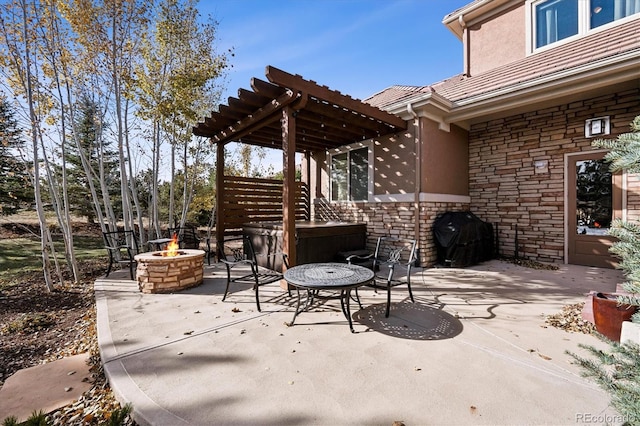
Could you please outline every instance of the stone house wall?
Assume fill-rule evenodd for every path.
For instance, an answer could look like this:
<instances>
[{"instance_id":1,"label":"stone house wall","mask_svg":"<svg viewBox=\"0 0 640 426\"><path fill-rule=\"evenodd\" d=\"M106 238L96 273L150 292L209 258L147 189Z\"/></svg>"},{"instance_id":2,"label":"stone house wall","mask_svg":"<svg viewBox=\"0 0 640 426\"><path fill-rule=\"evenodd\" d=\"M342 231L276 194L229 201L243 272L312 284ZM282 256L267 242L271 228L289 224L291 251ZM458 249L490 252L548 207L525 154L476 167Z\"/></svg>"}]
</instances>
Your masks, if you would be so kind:
<instances>
[{"instance_id":1,"label":"stone house wall","mask_svg":"<svg viewBox=\"0 0 640 426\"><path fill-rule=\"evenodd\" d=\"M639 173L634 175L628 175L627 178L626 192L627 194L627 205L626 220L636 222L640 224L640 177Z\"/></svg>"},{"instance_id":2,"label":"stone house wall","mask_svg":"<svg viewBox=\"0 0 640 426\"><path fill-rule=\"evenodd\" d=\"M484 220L498 226L499 242L499 253L510 257L515 254L516 226L518 235L519 256L546 262L564 263L564 221L565 211L564 168L565 154L590 151L592 139L584 136L585 119L610 115L612 133L606 137L613 139L619 134L629 132L629 125L635 116L640 114L640 89L633 89L586 100L582 100L472 125L469 134L469 194L471 198L470 210ZM640 217L640 182L638 176L629 176L627 180L627 199L628 219ZM535 162L547 162L548 167L542 170L534 168Z\"/></svg>"}]
</instances>

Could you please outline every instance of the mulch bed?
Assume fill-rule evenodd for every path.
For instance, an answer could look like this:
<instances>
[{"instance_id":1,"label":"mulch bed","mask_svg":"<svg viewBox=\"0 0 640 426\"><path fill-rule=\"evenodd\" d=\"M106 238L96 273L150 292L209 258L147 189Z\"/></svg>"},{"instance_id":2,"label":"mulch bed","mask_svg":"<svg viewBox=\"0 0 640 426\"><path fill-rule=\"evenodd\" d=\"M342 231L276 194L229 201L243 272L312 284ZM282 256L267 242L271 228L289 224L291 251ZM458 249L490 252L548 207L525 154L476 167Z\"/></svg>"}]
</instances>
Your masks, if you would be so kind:
<instances>
[{"instance_id":1,"label":"mulch bed","mask_svg":"<svg viewBox=\"0 0 640 426\"><path fill-rule=\"evenodd\" d=\"M42 272L26 273L9 281L0 282L0 387L9 376L19 370L85 352L90 353L90 365L93 378L93 388L84 394L79 400L50 414L48 419L52 425L72 425L77 424L90 425L105 424L114 410L120 408L120 404L116 401L106 380L103 372L97 344L95 300L93 289L93 281L104 273L106 266L104 261L82 261L79 265L83 278L81 283L74 284L68 275L63 284L56 284L54 292L48 292L43 283ZM127 425L135 424L129 419Z\"/></svg>"}]
</instances>

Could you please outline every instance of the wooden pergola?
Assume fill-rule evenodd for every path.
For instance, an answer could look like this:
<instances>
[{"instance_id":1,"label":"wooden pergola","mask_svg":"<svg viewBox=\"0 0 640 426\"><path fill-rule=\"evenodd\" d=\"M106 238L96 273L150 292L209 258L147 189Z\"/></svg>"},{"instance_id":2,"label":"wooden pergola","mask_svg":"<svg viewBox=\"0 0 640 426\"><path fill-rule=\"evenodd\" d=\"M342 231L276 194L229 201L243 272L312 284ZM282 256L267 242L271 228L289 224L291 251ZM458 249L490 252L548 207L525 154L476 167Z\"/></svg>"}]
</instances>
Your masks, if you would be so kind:
<instances>
[{"instance_id":1,"label":"wooden pergola","mask_svg":"<svg viewBox=\"0 0 640 426\"><path fill-rule=\"evenodd\" d=\"M224 145L229 142L238 142L283 150L283 251L288 254L291 266L296 264L295 230L295 152L308 154L315 151L324 151L352 143L404 130L408 126L403 119L349 96L271 66L266 66L266 75L268 82L253 77L251 81L251 90L239 89L237 97L229 97L227 105L220 104L218 109L192 130L195 135L209 137L217 147L217 195L223 194ZM218 202L218 224L224 223L224 210ZM224 227L216 227L216 242L224 238Z\"/></svg>"}]
</instances>

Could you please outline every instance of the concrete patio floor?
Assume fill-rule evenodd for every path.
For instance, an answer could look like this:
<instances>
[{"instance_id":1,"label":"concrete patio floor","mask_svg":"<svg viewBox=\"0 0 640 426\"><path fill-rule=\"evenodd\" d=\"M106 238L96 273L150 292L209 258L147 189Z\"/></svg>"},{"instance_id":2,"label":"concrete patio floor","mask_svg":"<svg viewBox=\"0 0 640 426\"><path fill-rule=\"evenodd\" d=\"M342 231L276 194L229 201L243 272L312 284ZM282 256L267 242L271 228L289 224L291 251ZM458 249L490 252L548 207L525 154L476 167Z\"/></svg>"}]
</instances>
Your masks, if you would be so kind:
<instances>
[{"instance_id":1,"label":"concrete patio floor","mask_svg":"<svg viewBox=\"0 0 640 426\"><path fill-rule=\"evenodd\" d=\"M566 350L584 354L578 343L606 346L595 337L545 326L545 316L559 312L563 306L583 301L588 290L613 291L622 278L621 271L565 265L554 271L532 269L496 260L466 269L425 269L412 278L416 303L410 303L405 286L394 289L390 318L384 319L385 295L364 287L360 292L363 309L351 304L356 334L351 333L337 301L330 301L298 316L294 326L285 325L292 319L295 300L275 283L261 288L262 313L256 310L252 289L238 285L223 303L225 273L221 265L205 266L205 281L201 286L175 294L141 294L135 281L128 281L128 271L119 271L95 282L98 317L98 339L106 374L119 401L133 404L135 420L141 424L170 425L258 424L263 425L391 425L395 420L410 425L511 424L622 424L622 420L609 405L609 395L582 376Z\"/></svg>"}]
</instances>

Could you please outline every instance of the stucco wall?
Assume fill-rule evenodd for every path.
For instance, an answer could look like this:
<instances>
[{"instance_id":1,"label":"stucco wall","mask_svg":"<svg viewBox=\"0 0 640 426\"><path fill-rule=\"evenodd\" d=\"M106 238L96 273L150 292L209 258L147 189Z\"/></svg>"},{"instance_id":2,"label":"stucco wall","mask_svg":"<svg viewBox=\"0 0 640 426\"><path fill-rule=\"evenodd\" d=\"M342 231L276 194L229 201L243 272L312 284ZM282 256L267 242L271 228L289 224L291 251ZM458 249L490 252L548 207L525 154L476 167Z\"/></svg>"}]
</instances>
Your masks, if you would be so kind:
<instances>
[{"instance_id":1,"label":"stucco wall","mask_svg":"<svg viewBox=\"0 0 640 426\"><path fill-rule=\"evenodd\" d=\"M592 150L590 139L584 137L585 119L607 115L611 117L611 138L630 131L629 125L635 116L640 114L640 88L562 105L473 125L470 130L469 141L469 179L471 202L471 210L482 218L497 225L499 230L499 251L508 257L514 254L515 225L518 225L520 256L544 261L560 263L564 262L564 156L568 153ZM640 184L637 177L629 177L627 185L632 194L627 194L628 218L640 217ZM548 170L542 173L534 171L534 161L548 161Z\"/></svg>"},{"instance_id":2,"label":"stucco wall","mask_svg":"<svg viewBox=\"0 0 640 426\"><path fill-rule=\"evenodd\" d=\"M409 125L409 129L402 133L392 135L388 135L374 140L374 195L406 193L413 193L415 190L415 147L414 130L413 126Z\"/></svg>"},{"instance_id":3,"label":"stucco wall","mask_svg":"<svg viewBox=\"0 0 640 426\"><path fill-rule=\"evenodd\" d=\"M427 193L468 195L468 132L452 124L449 132L440 130L436 122L423 118L421 126L422 140L422 181L421 192Z\"/></svg>"},{"instance_id":4,"label":"stucco wall","mask_svg":"<svg viewBox=\"0 0 640 426\"><path fill-rule=\"evenodd\" d=\"M474 24L469 27L470 33L470 56L469 61L470 75L475 76L483 72L525 57L526 53L526 40L525 7L524 2L521 4L506 10L497 15L492 16L490 20L482 23Z\"/></svg>"}]
</instances>

